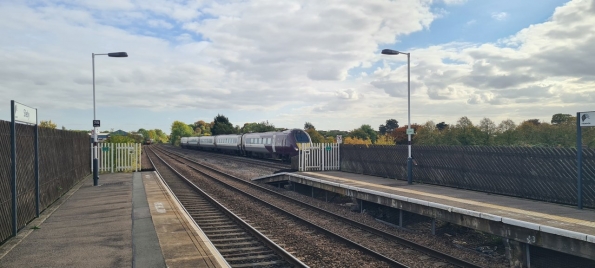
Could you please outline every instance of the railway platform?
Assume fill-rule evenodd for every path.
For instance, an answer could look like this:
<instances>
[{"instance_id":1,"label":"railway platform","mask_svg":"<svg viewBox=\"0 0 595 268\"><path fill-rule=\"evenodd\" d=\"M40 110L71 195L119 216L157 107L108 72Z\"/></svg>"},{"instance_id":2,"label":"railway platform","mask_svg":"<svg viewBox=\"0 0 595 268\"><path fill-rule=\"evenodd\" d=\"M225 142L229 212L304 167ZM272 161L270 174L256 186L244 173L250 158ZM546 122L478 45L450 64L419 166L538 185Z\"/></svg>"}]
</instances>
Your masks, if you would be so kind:
<instances>
[{"instance_id":1,"label":"railway platform","mask_svg":"<svg viewBox=\"0 0 595 268\"><path fill-rule=\"evenodd\" d=\"M387 206L455 224L500 236L507 244L510 254L509 258L525 264L530 260L530 245L568 254L595 261L595 210L589 209L580 210L575 207L491 194L425 184L417 184L409 185L404 181L337 171L324 171L322 172L307 172L281 173L252 179L265 183L291 182L305 185L365 201Z\"/></svg>"},{"instance_id":2,"label":"railway platform","mask_svg":"<svg viewBox=\"0 0 595 268\"><path fill-rule=\"evenodd\" d=\"M86 178L48 208L37 218L20 231L18 235L10 239L0 247L0 267L230 267L225 261L203 233L194 223L170 192L154 172L137 172L133 173L116 173L100 175L99 186L93 186L91 177Z\"/></svg>"}]
</instances>

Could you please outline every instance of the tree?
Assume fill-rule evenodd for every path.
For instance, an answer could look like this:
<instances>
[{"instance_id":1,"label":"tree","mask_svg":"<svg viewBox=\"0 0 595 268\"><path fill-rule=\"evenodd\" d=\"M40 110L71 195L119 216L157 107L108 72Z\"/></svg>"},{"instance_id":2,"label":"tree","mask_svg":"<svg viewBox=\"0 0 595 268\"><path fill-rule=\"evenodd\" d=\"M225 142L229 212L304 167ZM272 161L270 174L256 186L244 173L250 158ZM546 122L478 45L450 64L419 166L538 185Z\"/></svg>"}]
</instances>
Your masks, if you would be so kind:
<instances>
[{"instance_id":1,"label":"tree","mask_svg":"<svg viewBox=\"0 0 595 268\"><path fill-rule=\"evenodd\" d=\"M444 122L439 122L441 123L436 124L436 129L438 129L440 131L447 129L450 126Z\"/></svg>"},{"instance_id":2,"label":"tree","mask_svg":"<svg viewBox=\"0 0 595 268\"><path fill-rule=\"evenodd\" d=\"M155 129L156 138L158 143L167 143L169 138L161 129Z\"/></svg>"},{"instance_id":3,"label":"tree","mask_svg":"<svg viewBox=\"0 0 595 268\"><path fill-rule=\"evenodd\" d=\"M315 128L310 128L305 130L309 135L311 139L312 143L321 143L325 142L325 138L317 131L316 132Z\"/></svg>"},{"instance_id":4,"label":"tree","mask_svg":"<svg viewBox=\"0 0 595 268\"><path fill-rule=\"evenodd\" d=\"M564 114L558 113L559 114L555 114L552 116L551 123L553 125L558 125L567 123L571 123L573 122L572 118L573 119L572 115L568 114Z\"/></svg>"},{"instance_id":5,"label":"tree","mask_svg":"<svg viewBox=\"0 0 595 268\"><path fill-rule=\"evenodd\" d=\"M379 131L381 135L385 135L385 134L393 132L395 129L399 128L399 125L397 120L393 119L388 119L387 121L386 119L386 124L381 124L379 127Z\"/></svg>"},{"instance_id":6,"label":"tree","mask_svg":"<svg viewBox=\"0 0 595 268\"><path fill-rule=\"evenodd\" d=\"M497 130L498 134L495 139L496 140L496 144L501 145L511 145L515 144L516 140L517 133L516 132L516 125L513 120L509 119L505 120L504 120L498 125Z\"/></svg>"},{"instance_id":7,"label":"tree","mask_svg":"<svg viewBox=\"0 0 595 268\"><path fill-rule=\"evenodd\" d=\"M416 134L413 136L413 140L416 144L425 145L437 145L439 144L438 137L439 133L437 133L437 128L434 122L432 121L427 121L424 125L420 127Z\"/></svg>"},{"instance_id":8,"label":"tree","mask_svg":"<svg viewBox=\"0 0 595 268\"><path fill-rule=\"evenodd\" d=\"M151 130L147 131L147 136L148 138L153 140L156 141L157 139L157 135L155 131L156 130Z\"/></svg>"},{"instance_id":9,"label":"tree","mask_svg":"<svg viewBox=\"0 0 595 268\"><path fill-rule=\"evenodd\" d=\"M140 128L137 132L142 135L145 140L149 138L148 131L146 129L142 128Z\"/></svg>"},{"instance_id":10,"label":"tree","mask_svg":"<svg viewBox=\"0 0 595 268\"><path fill-rule=\"evenodd\" d=\"M540 125L541 123L539 119L530 119L525 121L525 122L529 123L536 126Z\"/></svg>"},{"instance_id":11,"label":"tree","mask_svg":"<svg viewBox=\"0 0 595 268\"><path fill-rule=\"evenodd\" d=\"M467 117L465 116L460 118L457 122L456 127L456 133L457 139L461 145L478 145L478 139L481 133L479 129L473 125L472 121Z\"/></svg>"},{"instance_id":12,"label":"tree","mask_svg":"<svg viewBox=\"0 0 595 268\"><path fill-rule=\"evenodd\" d=\"M120 135L110 135L108 139L107 140L108 143L135 143L135 141L132 137Z\"/></svg>"},{"instance_id":13,"label":"tree","mask_svg":"<svg viewBox=\"0 0 595 268\"><path fill-rule=\"evenodd\" d=\"M245 123L243 127L240 130L241 133L258 133L271 131L275 131L275 126L267 121L264 121L260 123Z\"/></svg>"},{"instance_id":14,"label":"tree","mask_svg":"<svg viewBox=\"0 0 595 268\"><path fill-rule=\"evenodd\" d=\"M194 129L194 133L197 135L209 136L212 135L211 132L211 125L202 120L200 120L194 123L195 128Z\"/></svg>"},{"instance_id":15,"label":"tree","mask_svg":"<svg viewBox=\"0 0 595 268\"><path fill-rule=\"evenodd\" d=\"M347 137L343 140L343 144L362 144L366 145L371 144L371 141L366 139L367 140L363 140L359 138L355 137Z\"/></svg>"},{"instance_id":16,"label":"tree","mask_svg":"<svg viewBox=\"0 0 595 268\"><path fill-rule=\"evenodd\" d=\"M367 134L372 143L375 143L377 139L377 135L378 136L375 130L373 130L371 126L366 124L363 125L359 128Z\"/></svg>"},{"instance_id":17,"label":"tree","mask_svg":"<svg viewBox=\"0 0 595 268\"><path fill-rule=\"evenodd\" d=\"M497 131L497 128L495 124L491 119L487 118L483 118L480 122L479 128L483 135L483 145L492 145L494 137Z\"/></svg>"},{"instance_id":18,"label":"tree","mask_svg":"<svg viewBox=\"0 0 595 268\"><path fill-rule=\"evenodd\" d=\"M314 125L309 122L305 122L304 126L304 130L313 129L315 129Z\"/></svg>"},{"instance_id":19,"label":"tree","mask_svg":"<svg viewBox=\"0 0 595 268\"><path fill-rule=\"evenodd\" d=\"M232 134L236 131L234 131L234 126L229 122L228 118L223 115L218 114L214 119L213 124L211 130L212 135Z\"/></svg>"},{"instance_id":20,"label":"tree","mask_svg":"<svg viewBox=\"0 0 595 268\"><path fill-rule=\"evenodd\" d=\"M42 121L44 120L40 121L39 127L46 128L56 129L57 125L58 124L53 123L51 120L47 121Z\"/></svg>"},{"instance_id":21,"label":"tree","mask_svg":"<svg viewBox=\"0 0 595 268\"><path fill-rule=\"evenodd\" d=\"M356 129L355 129L349 133L349 137L354 138L360 139L363 140L369 140L370 138L367 132L363 130L360 128Z\"/></svg>"},{"instance_id":22,"label":"tree","mask_svg":"<svg viewBox=\"0 0 595 268\"><path fill-rule=\"evenodd\" d=\"M178 121L174 121L172 124L171 128L170 143L173 145L179 145L179 141L181 137L188 137L192 135L193 133L192 129L186 124L184 122Z\"/></svg>"}]
</instances>

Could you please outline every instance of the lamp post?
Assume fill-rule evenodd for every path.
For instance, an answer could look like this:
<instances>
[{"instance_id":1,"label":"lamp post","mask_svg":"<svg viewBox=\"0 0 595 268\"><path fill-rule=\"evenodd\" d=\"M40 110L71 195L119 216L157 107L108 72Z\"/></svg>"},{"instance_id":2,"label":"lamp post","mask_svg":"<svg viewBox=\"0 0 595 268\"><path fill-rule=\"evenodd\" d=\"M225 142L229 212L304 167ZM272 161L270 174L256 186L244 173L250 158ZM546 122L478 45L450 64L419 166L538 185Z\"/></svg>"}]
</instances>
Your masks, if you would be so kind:
<instances>
[{"instance_id":1,"label":"lamp post","mask_svg":"<svg viewBox=\"0 0 595 268\"><path fill-rule=\"evenodd\" d=\"M408 74L408 127L407 131L408 139L408 148L407 171L407 178L408 184L412 184L412 148L411 135L413 134L413 130L411 128L411 116L410 110L411 112L410 103L410 53L407 53L389 49L383 49L381 53L387 55L394 55L403 54L407 55L408 67L407 66Z\"/></svg>"},{"instance_id":2,"label":"lamp post","mask_svg":"<svg viewBox=\"0 0 595 268\"><path fill-rule=\"evenodd\" d=\"M109 57L128 57L127 52L115 52L111 53L98 54L92 53L92 62L93 84L93 118L94 122L93 141L93 185L97 187L99 178L98 175L98 158L97 160L98 154L97 148L98 142L97 133L98 129L95 125L96 116L95 93L95 74L94 59L96 55L106 55Z\"/></svg>"}]
</instances>

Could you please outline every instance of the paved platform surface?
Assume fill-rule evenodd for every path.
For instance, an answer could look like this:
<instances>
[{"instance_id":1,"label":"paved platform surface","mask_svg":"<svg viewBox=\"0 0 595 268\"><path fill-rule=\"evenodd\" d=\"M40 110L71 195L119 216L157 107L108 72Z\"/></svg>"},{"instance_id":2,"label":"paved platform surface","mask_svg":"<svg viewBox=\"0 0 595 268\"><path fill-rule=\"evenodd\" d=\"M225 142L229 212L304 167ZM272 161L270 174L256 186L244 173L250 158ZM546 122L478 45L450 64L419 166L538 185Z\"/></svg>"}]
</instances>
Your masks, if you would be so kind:
<instances>
[{"instance_id":1,"label":"paved platform surface","mask_svg":"<svg viewBox=\"0 0 595 268\"><path fill-rule=\"evenodd\" d=\"M575 207L511 197L433 185L419 184L408 185L406 181L395 180L359 174L335 171L327 171L325 172L299 172L295 174L313 177L324 180L388 193L446 205L519 220L573 231L591 235L595 235L595 210L589 209L580 210Z\"/></svg>"},{"instance_id":2,"label":"paved platform surface","mask_svg":"<svg viewBox=\"0 0 595 268\"><path fill-rule=\"evenodd\" d=\"M153 172L101 174L99 186L93 186L90 177L76 186L58 201L43 212L41 217L19 231L19 235L11 239L0 247L0 267L228 267L206 237L201 237L200 231L183 212L161 182ZM35 225L40 229L32 229Z\"/></svg>"}]
</instances>

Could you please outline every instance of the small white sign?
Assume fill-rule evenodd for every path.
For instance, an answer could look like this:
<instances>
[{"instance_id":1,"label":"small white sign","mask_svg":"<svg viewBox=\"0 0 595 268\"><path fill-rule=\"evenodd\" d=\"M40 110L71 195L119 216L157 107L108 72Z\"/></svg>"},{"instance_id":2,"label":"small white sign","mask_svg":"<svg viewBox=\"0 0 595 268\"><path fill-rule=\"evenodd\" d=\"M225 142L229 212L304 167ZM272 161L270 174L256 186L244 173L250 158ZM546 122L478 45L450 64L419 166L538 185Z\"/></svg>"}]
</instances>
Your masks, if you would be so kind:
<instances>
[{"instance_id":1,"label":"small white sign","mask_svg":"<svg viewBox=\"0 0 595 268\"><path fill-rule=\"evenodd\" d=\"M338 144L342 144L342 135L337 135L336 138Z\"/></svg>"},{"instance_id":2,"label":"small white sign","mask_svg":"<svg viewBox=\"0 0 595 268\"><path fill-rule=\"evenodd\" d=\"M595 126L595 111L590 111L592 112L583 112L579 113L579 118L580 126Z\"/></svg>"},{"instance_id":3,"label":"small white sign","mask_svg":"<svg viewBox=\"0 0 595 268\"><path fill-rule=\"evenodd\" d=\"M14 108L15 121L23 123L32 124L37 124L37 109L24 105L20 103L14 102L14 105L13 110Z\"/></svg>"},{"instance_id":4,"label":"small white sign","mask_svg":"<svg viewBox=\"0 0 595 268\"><path fill-rule=\"evenodd\" d=\"M161 202L155 202L154 205L155 207L157 212L160 213L166 213L166 210Z\"/></svg>"},{"instance_id":5,"label":"small white sign","mask_svg":"<svg viewBox=\"0 0 595 268\"><path fill-rule=\"evenodd\" d=\"M409 129L406 129L406 133L407 135L411 135L415 134L415 130L411 128L407 128Z\"/></svg>"}]
</instances>

